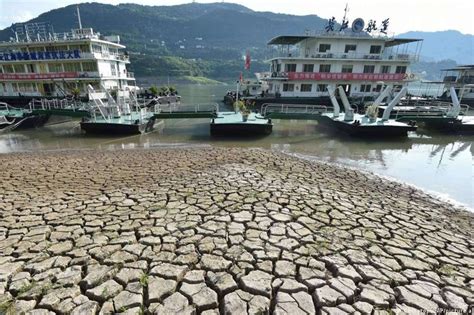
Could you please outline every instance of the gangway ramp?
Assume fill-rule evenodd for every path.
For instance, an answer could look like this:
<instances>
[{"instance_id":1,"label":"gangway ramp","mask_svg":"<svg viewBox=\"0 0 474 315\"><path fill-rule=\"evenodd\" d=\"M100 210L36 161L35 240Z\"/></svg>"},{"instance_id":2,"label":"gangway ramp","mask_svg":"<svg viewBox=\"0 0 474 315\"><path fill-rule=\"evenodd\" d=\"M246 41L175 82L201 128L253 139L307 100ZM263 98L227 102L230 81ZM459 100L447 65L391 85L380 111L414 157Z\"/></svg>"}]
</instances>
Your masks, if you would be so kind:
<instances>
[{"instance_id":1,"label":"gangway ramp","mask_svg":"<svg viewBox=\"0 0 474 315\"><path fill-rule=\"evenodd\" d=\"M217 103L211 104L192 104L188 105L176 103L170 104L157 104L153 106L154 113L154 117L158 119L169 119L202 118L216 118L219 111L219 106Z\"/></svg>"},{"instance_id":2,"label":"gangway ramp","mask_svg":"<svg viewBox=\"0 0 474 315\"><path fill-rule=\"evenodd\" d=\"M65 99L43 99L39 100L35 99L30 102L29 106L32 114L41 115L54 115L58 116L79 117L84 117L88 116L90 112L90 106L86 103L75 102L71 100Z\"/></svg>"},{"instance_id":3,"label":"gangway ramp","mask_svg":"<svg viewBox=\"0 0 474 315\"><path fill-rule=\"evenodd\" d=\"M262 105L262 115L266 118L276 119L295 120L319 120L322 114L328 112L328 107L321 105L292 104L267 103Z\"/></svg>"}]
</instances>

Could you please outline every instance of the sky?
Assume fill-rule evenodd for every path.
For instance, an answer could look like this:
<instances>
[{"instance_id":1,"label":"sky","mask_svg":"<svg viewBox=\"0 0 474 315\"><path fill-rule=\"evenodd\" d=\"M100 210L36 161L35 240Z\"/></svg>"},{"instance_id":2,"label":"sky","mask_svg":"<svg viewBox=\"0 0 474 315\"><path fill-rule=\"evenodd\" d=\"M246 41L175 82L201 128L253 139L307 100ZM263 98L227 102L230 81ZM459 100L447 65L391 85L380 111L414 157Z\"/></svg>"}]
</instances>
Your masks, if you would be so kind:
<instances>
[{"instance_id":1,"label":"sky","mask_svg":"<svg viewBox=\"0 0 474 315\"><path fill-rule=\"evenodd\" d=\"M356 0L260 0L227 0L223 2L239 3L255 11L268 11L298 15L315 14L324 18L336 17L337 22L342 20L346 3L349 7L348 17L350 22L359 16L367 21L371 19L377 20L378 24L386 18L390 18L389 32L396 34L412 31L432 31L457 30L465 34L474 34L474 0ZM24 22L44 12L71 4L83 2L93 2L91 0L0 0L0 30L17 22ZM188 0L97 0L96 2L112 4L127 3L135 3L147 5L172 5L192 2ZM204 3L211 2L222 2L214 0L197 0L196 2Z\"/></svg>"}]
</instances>

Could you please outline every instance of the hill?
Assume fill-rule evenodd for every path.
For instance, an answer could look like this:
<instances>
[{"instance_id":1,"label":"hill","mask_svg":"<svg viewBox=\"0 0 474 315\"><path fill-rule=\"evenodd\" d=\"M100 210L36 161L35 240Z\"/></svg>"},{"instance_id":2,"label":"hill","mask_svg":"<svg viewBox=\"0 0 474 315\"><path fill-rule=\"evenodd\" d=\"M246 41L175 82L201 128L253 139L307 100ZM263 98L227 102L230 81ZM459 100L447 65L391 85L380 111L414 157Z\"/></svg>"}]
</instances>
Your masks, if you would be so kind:
<instances>
[{"instance_id":1,"label":"hill","mask_svg":"<svg viewBox=\"0 0 474 315\"><path fill-rule=\"evenodd\" d=\"M420 32L416 31L400 34L399 37L416 38L424 38L422 50L423 61L428 62L435 62L448 59L454 60L459 64L474 64L474 35L463 34L458 31L448 30L449 31L429 32Z\"/></svg>"},{"instance_id":2,"label":"hill","mask_svg":"<svg viewBox=\"0 0 474 315\"><path fill-rule=\"evenodd\" d=\"M322 30L327 20L314 15L298 16L268 12L256 12L238 4L226 3L193 3L171 6L148 6L133 4L110 5L97 3L85 3L80 6L83 27L91 27L104 35L117 34L121 36L122 43L126 45L132 60L131 70L138 76L205 76L215 79L235 79L243 67L243 56L246 50L250 51L252 58L252 72L267 71L269 66L262 62L268 55L266 44L272 37L284 34L302 34L307 30ZM411 32L399 35L399 37L412 37L425 39L422 54L427 57L417 67L429 74L440 65L434 63L444 59L452 59L459 63L474 63L472 49L473 35L464 35L455 31L429 33L425 32ZM77 27L76 6L71 5L41 14L28 22L49 22L53 24L55 32L64 32ZM7 40L13 35L12 26L0 31L0 40Z\"/></svg>"},{"instance_id":3,"label":"hill","mask_svg":"<svg viewBox=\"0 0 474 315\"><path fill-rule=\"evenodd\" d=\"M242 56L248 48L252 56L252 71L264 71L269 67L261 62L265 57L266 42L273 37L282 34L301 34L307 29L321 29L327 21L315 15L297 16L267 12L256 12L240 5L229 3L194 3L171 6L147 6L132 4L111 5L96 3L85 3L80 6L83 27L91 27L105 35L116 34L120 35L131 56L132 68L138 76L181 75L202 75L214 78L235 78L242 69ZM28 22L49 22L53 24L55 32L64 32L77 27L76 6L71 5L41 14ZM10 27L0 31L0 40L8 40L13 34Z\"/></svg>"}]
</instances>

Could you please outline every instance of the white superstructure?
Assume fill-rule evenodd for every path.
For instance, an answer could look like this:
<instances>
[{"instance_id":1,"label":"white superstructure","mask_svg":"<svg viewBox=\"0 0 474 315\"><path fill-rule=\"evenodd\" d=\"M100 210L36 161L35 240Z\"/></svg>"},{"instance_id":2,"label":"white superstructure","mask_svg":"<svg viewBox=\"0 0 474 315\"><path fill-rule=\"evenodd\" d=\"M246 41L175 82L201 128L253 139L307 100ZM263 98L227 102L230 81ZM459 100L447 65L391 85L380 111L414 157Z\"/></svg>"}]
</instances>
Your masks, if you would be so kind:
<instances>
[{"instance_id":1,"label":"white superstructure","mask_svg":"<svg viewBox=\"0 0 474 315\"><path fill-rule=\"evenodd\" d=\"M402 39L390 37L383 34L375 36L362 32L356 32L348 30L342 32L324 32L299 36L279 36L269 41L268 45L276 46L277 55L268 60L270 64L271 77L263 79L268 83L268 96L272 95L283 98L293 98L297 97L310 98L327 97L327 85L342 85L346 94L351 97L356 98L375 97L380 93L384 86L391 86L396 91L401 89L406 83L415 79L415 75L409 72L409 66L411 62L417 60L421 48L420 39Z\"/></svg>"},{"instance_id":2,"label":"white superstructure","mask_svg":"<svg viewBox=\"0 0 474 315\"><path fill-rule=\"evenodd\" d=\"M474 105L474 65L462 65L449 69L444 69L445 74L443 78L444 90L441 96L442 99L449 99L451 96L451 87L453 87L457 95L461 102L467 104L471 106Z\"/></svg>"},{"instance_id":3,"label":"white superstructure","mask_svg":"<svg viewBox=\"0 0 474 315\"><path fill-rule=\"evenodd\" d=\"M14 37L10 41L0 43L0 97L22 97L63 96L77 93L79 89L81 95L87 95L87 86L90 85L97 90L101 88L123 90L136 85L133 73L129 72L126 67L130 62L127 54L123 52L125 46L120 44L120 36L102 36L89 28L83 28L75 29L68 33L51 33L52 27L45 26L41 23L32 23L35 25L26 24L18 26Z\"/></svg>"}]
</instances>

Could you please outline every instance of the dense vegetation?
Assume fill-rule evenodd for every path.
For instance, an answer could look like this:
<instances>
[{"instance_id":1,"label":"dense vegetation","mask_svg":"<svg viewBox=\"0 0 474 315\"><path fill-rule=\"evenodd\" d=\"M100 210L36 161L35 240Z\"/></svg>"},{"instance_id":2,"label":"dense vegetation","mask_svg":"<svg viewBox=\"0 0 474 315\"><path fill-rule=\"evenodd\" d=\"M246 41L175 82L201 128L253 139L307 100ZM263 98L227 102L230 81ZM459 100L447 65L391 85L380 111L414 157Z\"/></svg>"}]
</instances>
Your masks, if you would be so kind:
<instances>
[{"instance_id":1,"label":"dense vegetation","mask_svg":"<svg viewBox=\"0 0 474 315\"><path fill-rule=\"evenodd\" d=\"M307 30L322 30L327 21L315 15L297 16L267 12L256 12L240 5L228 3L216 3L206 4L194 3L172 6L147 6L132 4L121 4L116 6L96 3L85 3L80 5L83 26L91 27L105 35L116 34L121 36L122 43L126 45L132 61L131 69L139 77L153 76L192 77L198 78L205 77L220 80L234 80L243 69L243 57L248 49L252 57L251 72L268 71L268 66L263 61L271 55L265 43L274 36L285 34L302 34ZM76 10L75 4L42 14L29 22L47 21L53 23L55 32L63 32L77 27ZM418 69L430 75L439 67L431 62L418 63ZM0 31L0 40L7 40L13 35L11 27ZM432 48L430 43L429 50L423 49L422 54L430 57Z\"/></svg>"}]
</instances>

